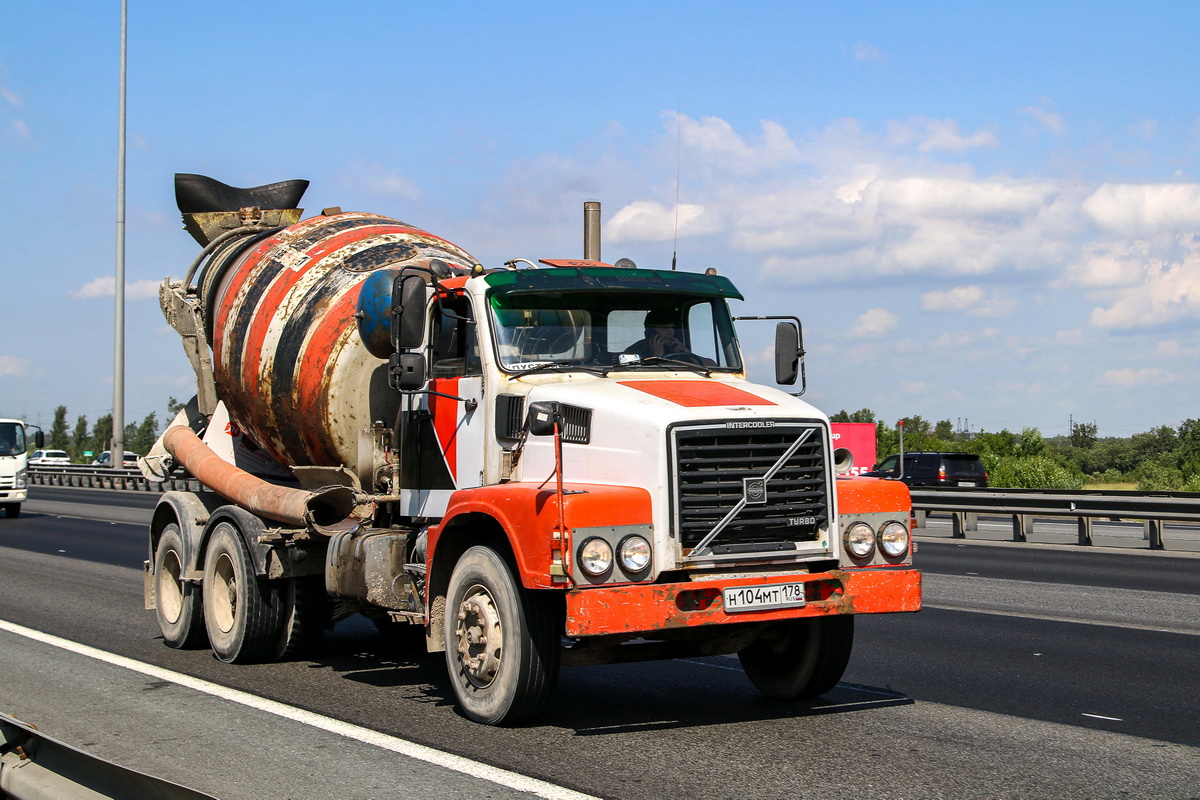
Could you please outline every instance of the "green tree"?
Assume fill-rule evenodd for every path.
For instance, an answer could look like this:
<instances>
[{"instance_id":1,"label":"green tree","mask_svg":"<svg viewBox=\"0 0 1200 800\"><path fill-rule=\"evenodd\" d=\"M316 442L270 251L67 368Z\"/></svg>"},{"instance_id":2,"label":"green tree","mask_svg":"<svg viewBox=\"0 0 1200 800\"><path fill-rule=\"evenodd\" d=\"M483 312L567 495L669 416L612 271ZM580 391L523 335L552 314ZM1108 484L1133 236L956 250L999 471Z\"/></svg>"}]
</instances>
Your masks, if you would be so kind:
<instances>
[{"instance_id":1,"label":"green tree","mask_svg":"<svg viewBox=\"0 0 1200 800\"><path fill-rule=\"evenodd\" d=\"M1023 428L1016 446L1017 454L1022 457L1040 456L1044 454L1046 450L1046 445L1044 440L1038 429L1034 428Z\"/></svg>"},{"instance_id":2,"label":"green tree","mask_svg":"<svg viewBox=\"0 0 1200 800\"><path fill-rule=\"evenodd\" d=\"M156 441L158 434L157 412L150 412L138 426L131 425L127 429L126 448L141 455L147 454Z\"/></svg>"},{"instance_id":3,"label":"green tree","mask_svg":"<svg viewBox=\"0 0 1200 800\"><path fill-rule=\"evenodd\" d=\"M178 413L181 410L187 405L186 401L180 401L169 395L167 403L167 422L168 426L170 423Z\"/></svg>"},{"instance_id":4,"label":"green tree","mask_svg":"<svg viewBox=\"0 0 1200 800\"><path fill-rule=\"evenodd\" d=\"M80 415L77 419L67 450L72 462L80 463L85 460L85 452L92 449L88 428L87 416Z\"/></svg>"},{"instance_id":5,"label":"green tree","mask_svg":"<svg viewBox=\"0 0 1200 800\"><path fill-rule=\"evenodd\" d=\"M939 439L948 441L953 439L954 435L954 430L953 425L950 420L941 420L936 423L934 430L934 436Z\"/></svg>"},{"instance_id":6,"label":"green tree","mask_svg":"<svg viewBox=\"0 0 1200 800\"><path fill-rule=\"evenodd\" d=\"M69 431L67 421L67 407L61 405L56 408L53 422L50 429L48 445L51 448L58 449L66 451L70 443Z\"/></svg>"},{"instance_id":7,"label":"green tree","mask_svg":"<svg viewBox=\"0 0 1200 800\"><path fill-rule=\"evenodd\" d=\"M1072 428L1070 435L1070 439L1072 446L1086 449L1095 445L1097 438L1097 426L1093 423L1075 423Z\"/></svg>"},{"instance_id":8,"label":"green tree","mask_svg":"<svg viewBox=\"0 0 1200 800\"><path fill-rule=\"evenodd\" d=\"M113 422L111 414L106 414L98 418L93 426L91 434L91 445L96 457L103 451L111 448L111 444L113 431Z\"/></svg>"}]
</instances>

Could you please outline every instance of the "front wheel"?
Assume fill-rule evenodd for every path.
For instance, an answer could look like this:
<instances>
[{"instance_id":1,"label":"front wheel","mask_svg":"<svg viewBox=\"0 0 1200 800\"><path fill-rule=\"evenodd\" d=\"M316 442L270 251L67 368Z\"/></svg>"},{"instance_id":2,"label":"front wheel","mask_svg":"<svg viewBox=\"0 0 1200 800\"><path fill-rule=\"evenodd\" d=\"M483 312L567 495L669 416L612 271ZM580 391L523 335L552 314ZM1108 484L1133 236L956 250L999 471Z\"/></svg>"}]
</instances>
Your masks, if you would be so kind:
<instances>
[{"instance_id":1,"label":"front wheel","mask_svg":"<svg viewBox=\"0 0 1200 800\"><path fill-rule=\"evenodd\" d=\"M15 518L19 517L21 509L21 503L14 503L5 505L5 511L8 518Z\"/></svg>"},{"instance_id":2,"label":"front wheel","mask_svg":"<svg viewBox=\"0 0 1200 800\"><path fill-rule=\"evenodd\" d=\"M774 699L789 700L815 697L831 690L841 678L848 663L853 646L854 618L850 615L833 616L790 620L767 631L739 653L739 659L748 677L763 694Z\"/></svg>"},{"instance_id":3,"label":"front wheel","mask_svg":"<svg viewBox=\"0 0 1200 800\"><path fill-rule=\"evenodd\" d=\"M172 648L191 648L204 645L205 641L200 587L184 578L184 552L182 536L178 525L173 523L164 528L159 538L154 554L153 582L156 618L165 643Z\"/></svg>"},{"instance_id":4,"label":"front wheel","mask_svg":"<svg viewBox=\"0 0 1200 800\"><path fill-rule=\"evenodd\" d=\"M202 584L202 601L205 625L212 650L219 660L232 663L246 663L268 660L278 656L284 631L286 605L278 582L257 579L247 548L239 531L230 522L221 522L214 529L207 545Z\"/></svg>"},{"instance_id":5,"label":"front wheel","mask_svg":"<svg viewBox=\"0 0 1200 800\"><path fill-rule=\"evenodd\" d=\"M466 551L456 565L450 579L444 623L447 667L459 705L468 718L489 725L513 724L537 714L545 706L553 690L560 661L559 638L554 607L549 598L522 588L501 556L491 548L476 546Z\"/></svg>"}]
</instances>

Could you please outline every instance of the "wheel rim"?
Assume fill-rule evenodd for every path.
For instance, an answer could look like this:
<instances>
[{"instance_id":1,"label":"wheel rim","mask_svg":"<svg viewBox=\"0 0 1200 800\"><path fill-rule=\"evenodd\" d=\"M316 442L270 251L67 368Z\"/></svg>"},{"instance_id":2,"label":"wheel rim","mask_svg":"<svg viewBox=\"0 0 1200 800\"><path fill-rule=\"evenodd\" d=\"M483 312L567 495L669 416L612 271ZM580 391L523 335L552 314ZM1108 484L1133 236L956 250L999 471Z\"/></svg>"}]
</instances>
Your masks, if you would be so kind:
<instances>
[{"instance_id":1,"label":"wheel rim","mask_svg":"<svg viewBox=\"0 0 1200 800\"><path fill-rule=\"evenodd\" d=\"M214 567L213 576L212 608L214 621L223 633L229 633L233 628L238 596L238 583L235 568L231 558L226 554L221 554Z\"/></svg>"},{"instance_id":2,"label":"wheel rim","mask_svg":"<svg viewBox=\"0 0 1200 800\"><path fill-rule=\"evenodd\" d=\"M499 611L490 592L482 585L475 585L468 590L460 604L456 618L456 635L459 660L464 674L473 685L482 688L490 685L498 673L503 655L503 630Z\"/></svg>"},{"instance_id":3,"label":"wheel rim","mask_svg":"<svg viewBox=\"0 0 1200 800\"><path fill-rule=\"evenodd\" d=\"M157 577L157 598L158 606L163 617L168 623L173 624L177 622L182 614L183 602L183 587L181 579L182 567L177 553L172 549L165 553Z\"/></svg>"}]
</instances>

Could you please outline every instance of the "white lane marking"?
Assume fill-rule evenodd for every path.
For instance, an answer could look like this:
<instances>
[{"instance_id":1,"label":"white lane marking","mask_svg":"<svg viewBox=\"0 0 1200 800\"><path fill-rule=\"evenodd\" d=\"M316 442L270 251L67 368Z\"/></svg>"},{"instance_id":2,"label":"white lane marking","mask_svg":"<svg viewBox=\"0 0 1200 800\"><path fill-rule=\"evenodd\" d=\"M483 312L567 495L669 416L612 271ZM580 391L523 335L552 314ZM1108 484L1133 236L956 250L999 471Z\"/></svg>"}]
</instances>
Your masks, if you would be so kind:
<instances>
[{"instance_id":1,"label":"white lane marking","mask_svg":"<svg viewBox=\"0 0 1200 800\"><path fill-rule=\"evenodd\" d=\"M957 604L923 602L922 608L984 614L1000 616L1077 624L1113 627L1143 631L1180 634L1196 636L1200 634L1198 630L1171 626L1151 626L1112 620L1091 620L1074 617L1031 613L1023 611L986 609Z\"/></svg>"},{"instance_id":2,"label":"white lane marking","mask_svg":"<svg viewBox=\"0 0 1200 800\"><path fill-rule=\"evenodd\" d=\"M549 800L600 800L595 797L524 775L471 760L402 739L220 685L84 645L0 619L1 630L154 678L172 683L286 719L387 750L446 769Z\"/></svg>"},{"instance_id":3,"label":"white lane marking","mask_svg":"<svg viewBox=\"0 0 1200 800\"><path fill-rule=\"evenodd\" d=\"M1123 721L1123 718L1117 718L1113 717L1094 714L1086 713L1082 713L1082 716L1098 719L1110 721Z\"/></svg>"}]
</instances>

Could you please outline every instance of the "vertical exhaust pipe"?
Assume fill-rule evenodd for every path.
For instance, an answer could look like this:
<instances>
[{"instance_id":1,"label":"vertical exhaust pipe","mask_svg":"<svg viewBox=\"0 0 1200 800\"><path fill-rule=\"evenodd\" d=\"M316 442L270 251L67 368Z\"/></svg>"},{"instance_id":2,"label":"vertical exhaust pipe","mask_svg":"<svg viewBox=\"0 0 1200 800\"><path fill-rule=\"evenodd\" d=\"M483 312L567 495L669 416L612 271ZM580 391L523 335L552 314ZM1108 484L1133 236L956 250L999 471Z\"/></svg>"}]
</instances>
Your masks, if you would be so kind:
<instances>
[{"instance_id":1,"label":"vertical exhaust pipe","mask_svg":"<svg viewBox=\"0 0 1200 800\"><path fill-rule=\"evenodd\" d=\"M583 259L588 260L601 261L601 203L597 201L585 201L584 206L584 248Z\"/></svg>"}]
</instances>

